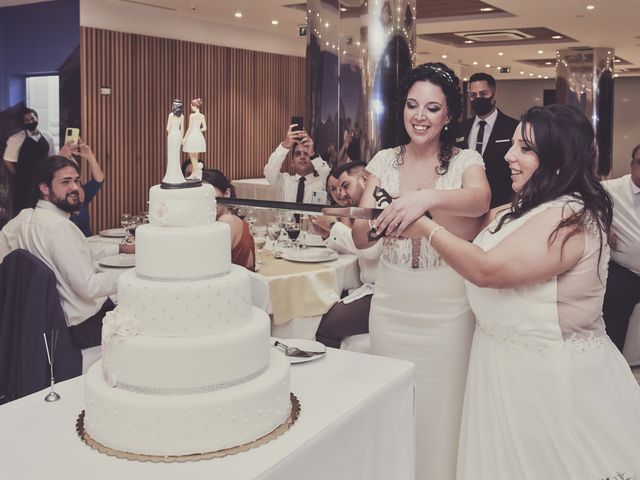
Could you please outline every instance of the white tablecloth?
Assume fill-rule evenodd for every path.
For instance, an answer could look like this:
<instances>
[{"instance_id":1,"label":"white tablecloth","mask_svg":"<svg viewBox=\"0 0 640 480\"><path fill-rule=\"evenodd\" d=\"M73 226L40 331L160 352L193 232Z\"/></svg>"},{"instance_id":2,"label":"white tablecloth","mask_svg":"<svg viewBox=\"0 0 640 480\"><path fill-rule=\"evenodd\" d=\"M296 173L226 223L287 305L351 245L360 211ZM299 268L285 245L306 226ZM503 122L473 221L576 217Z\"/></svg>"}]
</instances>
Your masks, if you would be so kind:
<instances>
[{"instance_id":1,"label":"white tablecloth","mask_svg":"<svg viewBox=\"0 0 640 480\"><path fill-rule=\"evenodd\" d=\"M82 377L58 384L56 388L63 398L57 403L49 404L44 401L45 390L0 407L0 470L2 478L13 479L126 480L130 479L179 480L197 479L236 480L250 479L277 480L293 479L298 480L409 480L414 478L414 368L412 363L337 350L330 349L324 359L291 367L291 389L301 402L301 414L296 424L282 436L259 448L228 457L196 462L165 464L142 463L114 458L96 452L81 442L75 432L75 421L84 404Z\"/></svg>"}]
</instances>

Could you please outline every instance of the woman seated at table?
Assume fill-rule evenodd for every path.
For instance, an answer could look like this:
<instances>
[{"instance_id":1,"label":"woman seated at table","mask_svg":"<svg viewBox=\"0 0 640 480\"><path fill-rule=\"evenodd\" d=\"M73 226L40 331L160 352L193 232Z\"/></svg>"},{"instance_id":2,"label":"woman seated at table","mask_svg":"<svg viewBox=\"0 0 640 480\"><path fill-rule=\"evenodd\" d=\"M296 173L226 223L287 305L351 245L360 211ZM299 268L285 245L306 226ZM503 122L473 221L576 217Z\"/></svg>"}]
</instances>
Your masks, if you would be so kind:
<instances>
[{"instance_id":1,"label":"woman seated at table","mask_svg":"<svg viewBox=\"0 0 640 480\"><path fill-rule=\"evenodd\" d=\"M239 218L232 210L225 206L217 204L216 220L228 224L231 230L232 263L242 266L252 271L255 271L255 247L248 223ZM221 197L235 197L234 187L222 172L216 169L204 169L202 180L212 185L216 192L216 196Z\"/></svg>"}]
</instances>

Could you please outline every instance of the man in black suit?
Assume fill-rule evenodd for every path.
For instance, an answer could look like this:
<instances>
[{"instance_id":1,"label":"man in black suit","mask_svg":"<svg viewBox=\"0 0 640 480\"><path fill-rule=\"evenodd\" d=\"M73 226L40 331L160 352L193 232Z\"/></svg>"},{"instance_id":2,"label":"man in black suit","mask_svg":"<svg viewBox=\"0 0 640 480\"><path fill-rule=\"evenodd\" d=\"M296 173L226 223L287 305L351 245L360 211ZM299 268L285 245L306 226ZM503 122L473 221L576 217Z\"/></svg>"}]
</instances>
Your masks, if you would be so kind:
<instances>
[{"instance_id":1,"label":"man in black suit","mask_svg":"<svg viewBox=\"0 0 640 480\"><path fill-rule=\"evenodd\" d=\"M491 208L511 202L513 195L509 167L504 157L511 146L511 139L519 121L506 115L496 108L496 81L491 75L484 73L476 73L470 77L468 91L471 107L476 116L466 120L460 124L456 138L456 145L460 148L467 148L474 149L480 153L484 159L487 177L491 190Z\"/></svg>"}]
</instances>

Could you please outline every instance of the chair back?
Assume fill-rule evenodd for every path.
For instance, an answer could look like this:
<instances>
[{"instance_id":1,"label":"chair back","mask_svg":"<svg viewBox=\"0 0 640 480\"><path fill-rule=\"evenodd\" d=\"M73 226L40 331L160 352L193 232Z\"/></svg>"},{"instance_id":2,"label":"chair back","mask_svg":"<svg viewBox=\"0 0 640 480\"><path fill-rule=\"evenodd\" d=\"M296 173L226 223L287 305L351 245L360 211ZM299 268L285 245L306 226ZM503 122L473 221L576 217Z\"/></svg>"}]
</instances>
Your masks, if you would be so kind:
<instances>
[{"instance_id":1,"label":"chair back","mask_svg":"<svg viewBox=\"0 0 640 480\"><path fill-rule=\"evenodd\" d=\"M57 331L57 340L53 357L55 380L60 381L80 375L82 371L82 356L79 349L72 344L57 290L55 274L47 265L26 250L18 249L8 254L0 265L0 404L7 402L46 388L50 383L50 369L44 342L43 332L51 348L52 331Z\"/></svg>"},{"instance_id":2,"label":"chair back","mask_svg":"<svg viewBox=\"0 0 640 480\"><path fill-rule=\"evenodd\" d=\"M258 273L252 272L250 271L252 305L270 314L271 305L269 285L266 279Z\"/></svg>"}]
</instances>

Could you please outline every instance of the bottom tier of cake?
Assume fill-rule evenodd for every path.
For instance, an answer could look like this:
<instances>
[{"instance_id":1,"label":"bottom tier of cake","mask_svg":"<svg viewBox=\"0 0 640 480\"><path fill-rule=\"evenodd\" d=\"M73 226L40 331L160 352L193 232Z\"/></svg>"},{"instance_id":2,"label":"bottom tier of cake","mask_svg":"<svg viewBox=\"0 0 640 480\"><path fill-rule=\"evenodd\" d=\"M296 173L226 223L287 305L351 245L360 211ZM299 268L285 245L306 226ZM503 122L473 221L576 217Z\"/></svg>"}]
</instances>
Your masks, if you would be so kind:
<instances>
[{"instance_id":1,"label":"bottom tier of cake","mask_svg":"<svg viewBox=\"0 0 640 480\"><path fill-rule=\"evenodd\" d=\"M94 440L108 447L126 452L150 455L183 455L221 450L250 442L272 431L288 417L291 409L289 390L289 362L281 352L271 348L269 368L258 377L239 385L212 392L162 396L138 393L110 387L104 379L101 362L95 363L85 375L85 429Z\"/></svg>"}]
</instances>

